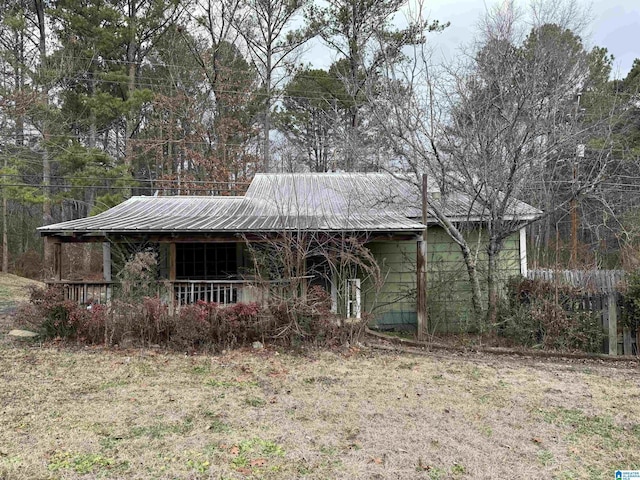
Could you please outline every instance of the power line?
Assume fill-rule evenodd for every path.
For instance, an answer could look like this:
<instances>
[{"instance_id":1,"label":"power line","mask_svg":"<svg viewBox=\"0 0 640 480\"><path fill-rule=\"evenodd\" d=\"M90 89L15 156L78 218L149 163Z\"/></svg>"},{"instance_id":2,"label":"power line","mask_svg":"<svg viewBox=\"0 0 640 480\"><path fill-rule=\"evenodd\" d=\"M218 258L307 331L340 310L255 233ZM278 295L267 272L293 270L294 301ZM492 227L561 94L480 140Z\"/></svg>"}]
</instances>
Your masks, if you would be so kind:
<instances>
[{"instance_id":1,"label":"power line","mask_svg":"<svg viewBox=\"0 0 640 480\"><path fill-rule=\"evenodd\" d=\"M75 180L105 180L118 181L123 180L137 182L151 183L155 182L160 183L175 183L184 182L209 185L227 185L231 184L236 185L249 185L251 182L223 181L191 180L185 179L145 179L125 178L90 176L73 176L51 175L50 179ZM19 174L6 174L2 173L0 177L19 178L23 178L27 177L38 178L42 175L30 174L23 175Z\"/></svg>"},{"instance_id":2,"label":"power line","mask_svg":"<svg viewBox=\"0 0 640 480\"><path fill-rule=\"evenodd\" d=\"M247 91L242 91L211 88L215 92L233 95L249 95L250 93L257 96L257 98L265 98L269 97L278 98L285 98L301 100L304 99L327 100L327 97L303 95L305 96L298 96L275 94L268 95L255 90ZM102 78L95 78L89 79L80 75L63 77L58 80L52 80L48 85L52 87L58 84L61 80L66 81L93 82L114 85L125 86L129 79L124 77L121 81L115 80L109 80ZM158 77L143 75L136 75L136 86L143 87L155 87L162 86L171 87L177 85L168 78L162 78L162 82L158 82ZM593 92L588 92L590 96L609 97L626 97L631 99L637 96L637 92ZM189 68L189 65L178 65L146 61L138 66L143 68L148 66L152 67L184 69ZM236 67L224 67L221 73L247 73L247 71ZM119 64L123 66L129 66L129 62L125 60L107 59L101 59L105 62ZM306 79L313 81L319 80L318 77L297 73L292 78ZM91 59L87 57L66 56L67 59L90 61ZM204 77L200 83L209 83ZM335 80L340 81L340 77L330 77ZM148 83L138 81L145 79ZM337 98L335 94L332 98Z\"/></svg>"},{"instance_id":3,"label":"power line","mask_svg":"<svg viewBox=\"0 0 640 480\"><path fill-rule=\"evenodd\" d=\"M274 93L268 94L260 92L258 88L244 91L223 89L212 87L210 93L219 94L253 97L257 100L263 100L268 98L277 99L308 100L313 100L324 101L329 105L333 105L333 100L340 101L340 97L327 91L327 96L319 96L305 95L297 96L280 94ZM158 88L159 87L174 87L175 83L169 83L151 82L151 80L157 80L157 77L136 77L137 79L142 78L148 79L149 83L142 82L135 80L136 87ZM114 85L126 87L126 78L121 81L101 79L92 79L92 82L105 85ZM75 77L62 77L66 81L74 80L78 81L82 80L84 82L89 80L85 78L77 76ZM53 89L59 82L51 82L48 88ZM348 100L353 97L347 95ZM179 88L173 91L180 91ZM201 83L209 83L205 81Z\"/></svg>"},{"instance_id":4,"label":"power line","mask_svg":"<svg viewBox=\"0 0 640 480\"><path fill-rule=\"evenodd\" d=\"M221 190L226 191L240 191L251 182L240 182L236 183L228 182L211 182L185 179L179 180L150 180L124 179L133 182L128 186L116 186L100 184L81 185L73 184L51 184L47 185L39 183L30 184L28 183L0 183L0 187L51 188L71 189L80 188L111 189L144 189L155 190L183 188L193 189L201 191ZM638 189L640 182L636 184L606 183L598 183L599 186L608 187L606 191L609 192L630 193L629 189ZM540 182L528 182L529 185L549 186L550 185L563 186L561 185L570 186L575 183L571 180L562 180L564 181ZM109 181L122 181L123 179L117 179L109 177L99 178L101 177L77 177L71 179L78 180ZM145 183L151 185L136 185L136 183ZM522 191L524 193L531 190L531 189ZM9 177L17 177L17 175L12 175ZM640 191L637 191L638 196L640 196ZM8 176L0 174L0 177Z\"/></svg>"},{"instance_id":5,"label":"power line","mask_svg":"<svg viewBox=\"0 0 640 480\"><path fill-rule=\"evenodd\" d=\"M4 187L32 188L37 189L54 189L54 188L70 190L77 189L119 190L125 190L130 191L134 189L153 191L159 191L183 189L187 191L204 192L220 191L229 192L235 192L240 191L243 189L230 187L221 189L209 188L198 186L192 187L189 183L191 182L185 182L184 184L177 186L164 187L160 185L152 186L142 186L142 187L133 185L129 186L116 186L94 185L69 185L65 184L59 185L29 184L0 184L0 190Z\"/></svg>"}]
</instances>

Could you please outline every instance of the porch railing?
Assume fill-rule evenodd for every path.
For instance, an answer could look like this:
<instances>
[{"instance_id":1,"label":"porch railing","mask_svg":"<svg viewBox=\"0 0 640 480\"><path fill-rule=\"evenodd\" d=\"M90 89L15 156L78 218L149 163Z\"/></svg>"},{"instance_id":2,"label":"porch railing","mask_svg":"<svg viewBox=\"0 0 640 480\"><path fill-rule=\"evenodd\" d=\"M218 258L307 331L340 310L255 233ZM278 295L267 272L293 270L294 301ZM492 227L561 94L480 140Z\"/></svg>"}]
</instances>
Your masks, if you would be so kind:
<instances>
[{"instance_id":1,"label":"porch railing","mask_svg":"<svg viewBox=\"0 0 640 480\"><path fill-rule=\"evenodd\" d=\"M173 305L177 307L183 305L196 303L200 301L213 302L224 305L233 304L240 302L260 301L262 297L258 288L243 280L181 280L165 283L170 287L168 292L159 287L158 291L161 296L169 295L168 301L173 300ZM65 299L82 304L104 304L109 302L113 295L113 290L117 283L105 281L71 281L62 280L58 281L46 281L47 285L57 285L62 286Z\"/></svg>"},{"instance_id":2,"label":"porch railing","mask_svg":"<svg viewBox=\"0 0 640 480\"><path fill-rule=\"evenodd\" d=\"M195 303L201 301L216 303L224 305L233 304L240 302L254 300L253 295L250 294L248 282L241 280L182 280L172 282L174 298L176 306Z\"/></svg>"},{"instance_id":3,"label":"porch railing","mask_svg":"<svg viewBox=\"0 0 640 480\"><path fill-rule=\"evenodd\" d=\"M62 286L64 293L64 298L81 304L104 304L109 302L112 297L114 282L104 281L73 281L62 280L58 281L46 281L47 286Z\"/></svg>"}]
</instances>

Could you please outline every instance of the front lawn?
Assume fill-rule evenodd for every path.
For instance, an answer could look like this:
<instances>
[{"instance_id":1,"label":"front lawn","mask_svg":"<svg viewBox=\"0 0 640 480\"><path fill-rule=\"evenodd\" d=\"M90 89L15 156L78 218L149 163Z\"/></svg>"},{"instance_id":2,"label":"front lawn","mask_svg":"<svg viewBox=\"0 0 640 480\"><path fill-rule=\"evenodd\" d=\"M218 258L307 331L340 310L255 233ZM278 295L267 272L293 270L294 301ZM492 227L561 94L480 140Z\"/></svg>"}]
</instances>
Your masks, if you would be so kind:
<instances>
[{"instance_id":1,"label":"front lawn","mask_svg":"<svg viewBox=\"0 0 640 480\"><path fill-rule=\"evenodd\" d=\"M571 363L477 355L442 354L423 356L395 355L368 349L353 349L340 352L315 351L302 356L268 350L238 350L218 356L188 356L151 350L58 349L3 344L0 353L0 478L18 479L61 478L218 479L243 478L386 479L613 478L614 469L640 469L640 370L634 364L610 365L591 360Z\"/></svg>"}]
</instances>

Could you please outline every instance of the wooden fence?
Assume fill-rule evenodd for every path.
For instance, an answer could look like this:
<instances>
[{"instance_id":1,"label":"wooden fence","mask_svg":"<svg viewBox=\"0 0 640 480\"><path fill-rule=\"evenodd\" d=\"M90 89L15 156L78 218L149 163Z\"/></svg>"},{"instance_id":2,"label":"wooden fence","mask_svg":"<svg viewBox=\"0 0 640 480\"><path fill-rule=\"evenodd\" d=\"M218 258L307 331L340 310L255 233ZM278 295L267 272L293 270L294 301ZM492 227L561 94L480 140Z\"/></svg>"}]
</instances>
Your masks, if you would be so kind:
<instances>
[{"instance_id":1,"label":"wooden fence","mask_svg":"<svg viewBox=\"0 0 640 480\"><path fill-rule=\"evenodd\" d=\"M623 299L620 287L625 278L625 272L621 270L567 270L533 269L527 271L527 279L539 279L551 282L557 282L574 286L581 289L584 293L582 299L582 308L586 311L599 312L603 328L607 338L603 347L603 352L612 355L622 354L627 355L638 354L637 333L626 327L620 322Z\"/></svg>"}]
</instances>

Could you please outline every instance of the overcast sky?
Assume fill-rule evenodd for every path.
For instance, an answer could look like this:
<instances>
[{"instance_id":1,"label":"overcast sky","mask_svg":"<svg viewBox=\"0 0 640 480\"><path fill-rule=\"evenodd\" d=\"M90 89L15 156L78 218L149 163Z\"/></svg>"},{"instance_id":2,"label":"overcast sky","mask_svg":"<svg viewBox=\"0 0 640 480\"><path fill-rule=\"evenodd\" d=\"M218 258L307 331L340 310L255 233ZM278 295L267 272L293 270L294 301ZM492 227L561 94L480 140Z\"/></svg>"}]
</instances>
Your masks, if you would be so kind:
<instances>
[{"instance_id":1,"label":"overcast sky","mask_svg":"<svg viewBox=\"0 0 640 480\"><path fill-rule=\"evenodd\" d=\"M615 58L613 76L620 79L629 72L635 58L640 58L640 0L576 0L580 5L591 9L591 22L590 29L591 35L583 40L587 47L597 46L606 47ZM474 35L478 21L485 12L487 7L495 4L496 0L424 0L430 19L437 19L443 22L450 21L452 25L443 32L430 38L431 44L445 59L454 57L462 44L469 44ZM311 58L314 58L313 65L318 68L327 68L335 58L326 48L314 46L311 51ZM526 5L527 0L521 0L519 5Z\"/></svg>"}]
</instances>

